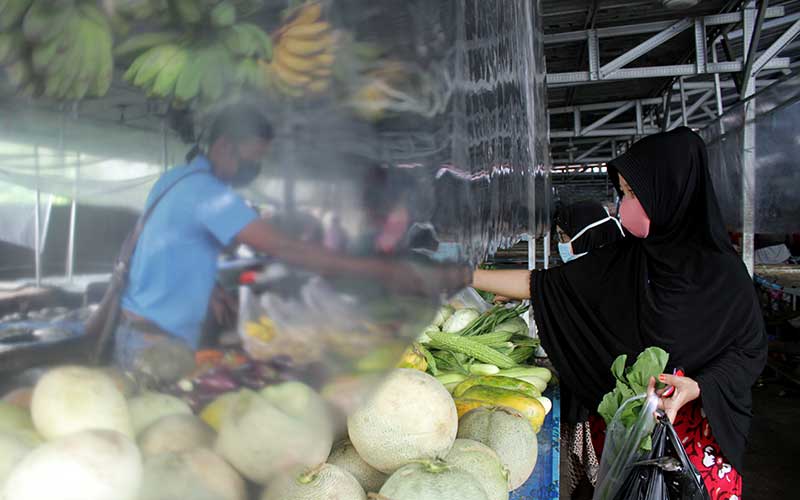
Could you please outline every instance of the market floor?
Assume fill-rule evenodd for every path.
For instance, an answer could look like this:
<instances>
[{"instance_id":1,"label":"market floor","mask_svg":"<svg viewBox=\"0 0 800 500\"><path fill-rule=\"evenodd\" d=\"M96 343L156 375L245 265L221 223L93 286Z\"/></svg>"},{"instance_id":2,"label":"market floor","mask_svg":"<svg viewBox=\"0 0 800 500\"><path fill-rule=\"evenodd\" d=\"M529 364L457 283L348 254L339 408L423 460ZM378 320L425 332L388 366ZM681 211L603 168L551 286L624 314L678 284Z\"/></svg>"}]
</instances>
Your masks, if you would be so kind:
<instances>
[{"instance_id":1,"label":"market floor","mask_svg":"<svg viewBox=\"0 0 800 500\"><path fill-rule=\"evenodd\" d=\"M797 451L800 447L800 434L796 431L800 420L800 391L796 390L783 393L786 388L773 382L754 389L754 416L746 459L744 475L744 489L743 500L774 500L798 498L796 483L797 479Z\"/></svg>"}]
</instances>

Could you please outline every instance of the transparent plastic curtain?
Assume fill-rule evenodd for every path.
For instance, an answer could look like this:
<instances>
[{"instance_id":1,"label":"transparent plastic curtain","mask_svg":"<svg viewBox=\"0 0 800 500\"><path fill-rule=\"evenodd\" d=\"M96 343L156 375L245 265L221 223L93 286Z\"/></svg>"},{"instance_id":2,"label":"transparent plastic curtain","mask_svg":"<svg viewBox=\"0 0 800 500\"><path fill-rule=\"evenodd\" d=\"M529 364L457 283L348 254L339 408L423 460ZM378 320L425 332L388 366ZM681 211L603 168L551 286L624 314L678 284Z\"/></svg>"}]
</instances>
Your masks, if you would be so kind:
<instances>
[{"instance_id":1,"label":"transparent plastic curtain","mask_svg":"<svg viewBox=\"0 0 800 500\"><path fill-rule=\"evenodd\" d=\"M757 93L753 100L738 104L701 132L708 145L710 170L725 222L731 231L742 231L742 157L746 107L755 106L755 120L751 123L755 128L755 151L754 220L756 233L792 233L800 231L800 192L796 189L800 184L800 171L797 167L797 159L800 154L800 76L793 75Z\"/></svg>"}]
</instances>

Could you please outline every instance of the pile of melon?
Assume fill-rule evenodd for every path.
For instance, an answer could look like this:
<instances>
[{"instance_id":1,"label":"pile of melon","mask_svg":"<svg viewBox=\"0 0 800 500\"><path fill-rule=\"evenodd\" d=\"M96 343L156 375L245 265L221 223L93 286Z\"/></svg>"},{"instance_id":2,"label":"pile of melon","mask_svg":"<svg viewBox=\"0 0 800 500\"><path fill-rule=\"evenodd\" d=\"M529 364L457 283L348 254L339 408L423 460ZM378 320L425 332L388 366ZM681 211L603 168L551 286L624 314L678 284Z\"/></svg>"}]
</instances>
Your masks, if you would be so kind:
<instances>
[{"instance_id":1,"label":"pile of melon","mask_svg":"<svg viewBox=\"0 0 800 500\"><path fill-rule=\"evenodd\" d=\"M29 400L0 401L0 500L317 500L364 500L368 497L387 500L508 500L509 492L524 483L534 469L537 454L536 435L528 419L512 410L480 407L459 418L451 393L434 377L413 369L395 369L346 423L346 431L337 442L334 410L318 393L300 382L287 382L257 391L246 390L225 394L197 415L179 398L154 392L125 393L127 388L106 371L70 365L49 370L37 383Z\"/></svg>"}]
</instances>

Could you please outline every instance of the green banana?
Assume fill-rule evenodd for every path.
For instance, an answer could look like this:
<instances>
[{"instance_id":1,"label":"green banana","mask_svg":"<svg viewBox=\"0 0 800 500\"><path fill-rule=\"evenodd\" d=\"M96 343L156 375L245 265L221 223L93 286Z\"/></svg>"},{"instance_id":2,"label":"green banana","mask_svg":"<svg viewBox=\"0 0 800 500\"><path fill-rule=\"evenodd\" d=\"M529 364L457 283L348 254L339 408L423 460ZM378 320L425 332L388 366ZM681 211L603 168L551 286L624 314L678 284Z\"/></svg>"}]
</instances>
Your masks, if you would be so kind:
<instances>
[{"instance_id":1,"label":"green banana","mask_svg":"<svg viewBox=\"0 0 800 500\"><path fill-rule=\"evenodd\" d=\"M268 60L272 60L272 50L273 46L271 37L258 26L250 23L240 23L238 26L249 34L256 49L255 53L262 58Z\"/></svg>"},{"instance_id":2,"label":"green banana","mask_svg":"<svg viewBox=\"0 0 800 500\"><path fill-rule=\"evenodd\" d=\"M19 33L13 32L7 33L0 33L0 64L9 64L14 62L22 55L24 48L24 39Z\"/></svg>"},{"instance_id":3,"label":"green banana","mask_svg":"<svg viewBox=\"0 0 800 500\"><path fill-rule=\"evenodd\" d=\"M33 43L46 43L61 36L66 28L68 17L74 7L57 8L53 6L51 1L45 0L34 0L23 19L23 32L27 40Z\"/></svg>"},{"instance_id":4,"label":"green banana","mask_svg":"<svg viewBox=\"0 0 800 500\"><path fill-rule=\"evenodd\" d=\"M134 85L141 88L149 88L159 73L177 51L180 50L176 44L168 44L155 47L139 57L147 57L133 81Z\"/></svg>"},{"instance_id":5,"label":"green banana","mask_svg":"<svg viewBox=\"0 0 800 500\"><path fill-rule=\"evenodd\" d=\"M159 45L176 42L181 38L181 33L172 31L164 32L152 32L135 35L129 38L114 48L114 56L121 57L139 53L143 51Z\"/></svg>"},{"instance_id":6,"label":"green banana","mask_svg":"<svg viewBox=\"0 0 800 500\"><path fill-rule=\"evenodd\" d=\"M197 24L203 20L203 11L198 1L196 0L174 0L174 6L181 21L188 24Z\"/></svg>"},{"instance_id":7,"label":"green banana","mask_svg":"<svg viewBox=\"0 0 800 500\"><path fill-rule=\"evenodd\" d=\"M46 95L58 99L66 98L73 84L79 73L82 60L82 52L81 35L82 25L80 17L76 14L70 17L69 23L64 35L64 50L47 70L48 75L45 90Z\"/></svg>"},{"instance_id":8,"label":"green banana","mask_svg":"<svg viewBox=\"0 0 800 500\"><path fill-rule=\"evenodd\" d=\"M200 89L201 81L205 73L209 68L206 56L207 51L202 51L199 53L191 53L190 59L184 67L176 82L175 91L175 97L182 101L187 102L195 98L198 94Z\"/></svg>"},{"instance_id":9,"label":"green banana","mask_svg":"<svg viewBox=\"0 0 800 500\"><path fill-rule=\"evenodd\" d=\"M12 64L5 66L6 73L13 84L17 87L22 87L32 80L34 74L30 66L27 61L21 60Z\"/></svg>"},{"instance_id":10,"label":"green banana","mask_svg":"<svg viewBox=\"0 0 800 500\"><path fill-rule=\"evenodd\" d=\"M101 97L107 94L113 79L114 60L112 55L113 39L110 32L106 31L99 35L98 42L100 49L98 64L95 71L95 77L90 85L89 92L91 96Z\"/></svg>"},{"instance_id":11,"label":"green banana","mask_svg":"<svg viewBox=\"0 0 800 500\"><path fill-rule=\"evenodd\" d=\"M17 25L21 20L31 5L33 0L4 0L0 5L0 31L5 31Z\"/></svg>"},{"instance_id":12,"label":"green banana","mask_svg":"<svg viewBox=\"0 0 800 500\"><path fill-rule=\"evenodd\" d=\"M236 67L235 80L238 84L260 89L265 86L264 74L256 60L250 58L246 58L239 61Z\"/></svg>"},{"instance_id":13,"label":"green banana","mask_svg":"<svg viewBox=\"0 0 800 500\"><path fill-rule=\"evenodd\" d=\"M81 24L80 33L78 41L80 45L80 60L79 69L67 92L66 97L73 100L79 100L85 97L93 80L95 73L95 69L98 63L99 45L96 38L98 28L94 23L86 17L81 17Z\"/></svg>"},{"instance_id":14,"label":"green banana","mask_svg":"<svg viewBox=\"0 0 800 500\"><path fill-rule=\"evenodd\" d=\"M46 44L39 45L35 46L32 52L32 61L34 69L39 73L47 73L49 68L54 61L58 54L61 40L57 39Z\"/></svg>"},{"instance_id":15,"label":"green banana","mask_svg":"<svg viewBox=\"0 0 800 500\"><path fill-rule=\"evenodd\" d=\"M110 31L110 25L107 18L104 13L97 8L94 4L86 3L81 3L79 6L80 14L86 19L92 22L101 29Z\"/></svg>"},{"instance_id":16,"label":"green banana","mask_svg":"<svg viewBox=\"0 0 800 500\"><path fill-rule=\"evenodd\" d=\"M242 29L242 25L234 25L224 33L223 43L230 52L236 56L249 57L253 55L256 48L252 43L252 39L249 33Z\"/></svg>"},{"instance_id":17,"label":"green banana","mask_svg":"<svg viewBox=\"0 0 800 500\"><path fill-rule=\"evenodd\" d=\"M174 91L178 78L184 69L188 59L189 52L185 49L181 47L172 57L159 73L151 89L151 93L156 96L165 98L170 96Z\"/></svg>"},{"instance_id":18,"label":"green banana","mask_svg":"<svg viewBox=\"0 0 800 500\"><path fill-rule=\"evenodd\" d=\"M210 14L210 18L212 26L219 28L231 27L236 22L236 8L230 1L224 0L212 8Z\"/></svg>"}]
</instances>

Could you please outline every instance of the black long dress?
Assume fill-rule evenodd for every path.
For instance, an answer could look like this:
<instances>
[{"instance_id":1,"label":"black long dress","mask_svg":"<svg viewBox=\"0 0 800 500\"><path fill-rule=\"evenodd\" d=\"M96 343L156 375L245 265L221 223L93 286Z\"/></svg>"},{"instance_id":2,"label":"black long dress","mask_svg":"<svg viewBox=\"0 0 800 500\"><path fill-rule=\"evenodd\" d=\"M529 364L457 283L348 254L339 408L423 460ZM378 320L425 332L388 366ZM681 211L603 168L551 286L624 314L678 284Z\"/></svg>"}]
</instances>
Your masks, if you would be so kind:
<instances>
[{"instance_id":1,"label":"black long dress","mask_svg":"<svg viewBox=\"0 0 800 500\"><path fill-rule=\"evenodd\" d=\"M544 271L534 271L530 279L535 318L544 346L560 374L562 383L586 408L596 408L603 395L614 387L610 367L615 357L624 353L633 358L646 347L656 345L670 353L670 367L680 366L700 384L702 404L721 449L735 467L740 469L751 418L751 388L766 362L767 344L763 322L751 279L727 237L708 171L706 149L701 138L686 127L648 137L634 144L628 152L609 163L609 173L619 190L618 173L626 179L652 221L649 235L645 240L632 237L599 249L567 265Z\"/></svg>"}]
</instances>

